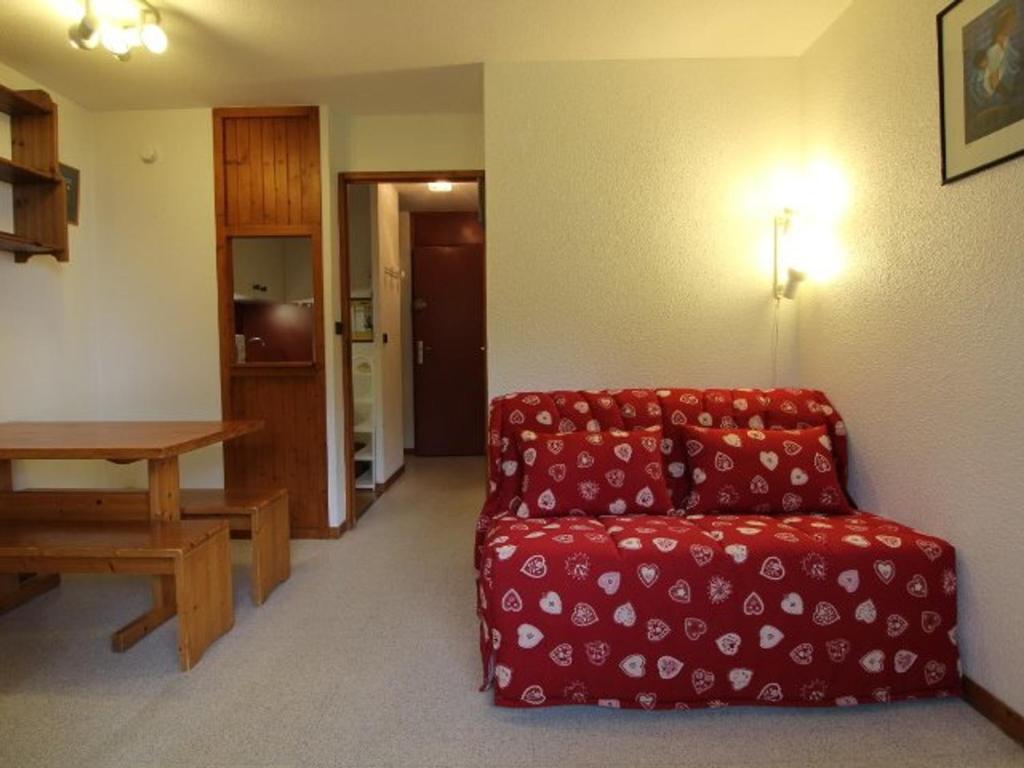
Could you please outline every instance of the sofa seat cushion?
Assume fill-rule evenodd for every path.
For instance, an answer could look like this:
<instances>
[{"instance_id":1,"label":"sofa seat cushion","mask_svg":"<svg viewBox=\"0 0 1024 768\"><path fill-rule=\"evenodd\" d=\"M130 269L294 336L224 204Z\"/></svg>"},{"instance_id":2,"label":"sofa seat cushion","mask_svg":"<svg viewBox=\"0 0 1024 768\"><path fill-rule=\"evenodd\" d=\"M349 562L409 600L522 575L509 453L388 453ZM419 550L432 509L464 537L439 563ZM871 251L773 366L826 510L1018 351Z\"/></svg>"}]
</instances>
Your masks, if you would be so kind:
<instances>
[{"instance_id":1,"label":"sofa seat cushion","mask_svg":"<svg viewBox=\"0 0 1024 768\"><path fill-rule=\"evenodd\" d=\"M954 549L947 543L876 515L861 512L839 516L713 516L684 518L656 516L495 520L486 537L478 583L485 671L495 683L495 702L508 707L584 703L621 707L679 708L744 704L807 706L840 705L957 694L960 686L956 642L956 579Z\"/></svg>"}]
</instances>

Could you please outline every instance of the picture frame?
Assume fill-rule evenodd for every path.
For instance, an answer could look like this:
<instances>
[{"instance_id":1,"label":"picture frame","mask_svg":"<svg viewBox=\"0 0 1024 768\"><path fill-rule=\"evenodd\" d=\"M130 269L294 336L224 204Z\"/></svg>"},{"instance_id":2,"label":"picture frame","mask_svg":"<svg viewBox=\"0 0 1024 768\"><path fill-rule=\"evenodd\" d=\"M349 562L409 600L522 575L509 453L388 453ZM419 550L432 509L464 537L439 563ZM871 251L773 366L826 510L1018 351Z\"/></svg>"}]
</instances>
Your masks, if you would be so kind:
<instances>
[{"instance_id":1,"label":"picture frame","mask_svg":"<svg viewBox=\"0 0 1024 768\"><path fill-rule=\"evenodd\" d=\"M350 302L351 306L351 341L356 342L370 342L374 341L372 298L352 298Z\"/></svg>"},{"instance_id":2,"label":"picture frame","mask_svg":"<svg viewBox=\"0 0 1024 768\"><path fill-rule=\"evenodd\" d=\"M68 224L79 225L80 180L80 170L60 162L59 167L60 173L64 180L66 189L67 211Z\"/></svg>"},{"instance_id":3,"label":"picture frame","mask_svg":"<svg viewBox=\"0 0 1024 768\"><path fill-rule=\"evenodd\" d=\"M1024 155L1024 0L955 0L938 14L937 21L942 167L942 185L958 181Z\"/></svg>"}]
</instances>

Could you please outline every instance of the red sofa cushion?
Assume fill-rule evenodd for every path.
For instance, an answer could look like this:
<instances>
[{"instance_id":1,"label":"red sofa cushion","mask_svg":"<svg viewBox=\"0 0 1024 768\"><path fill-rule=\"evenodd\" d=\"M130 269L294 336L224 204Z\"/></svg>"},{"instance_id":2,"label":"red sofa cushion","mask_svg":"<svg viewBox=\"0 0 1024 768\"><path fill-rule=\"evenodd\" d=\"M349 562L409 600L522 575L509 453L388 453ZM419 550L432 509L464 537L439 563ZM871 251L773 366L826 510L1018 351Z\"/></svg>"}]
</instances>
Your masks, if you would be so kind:
<instances>
[{"instance_id":1,"label":"red sofa cushion","mask_svg":"<svg viewBox=\"0 0 1024 768\"><path fill-rule=\"evenodd\" d=\"M848 513L849 509L836 472L831 440L824 426L795 430L715 429L687 426L682 431L689 465L690 492L686 504L686 514L728 513L733 514L803 514L811 512Z\"/></svg>"},{"instance_id":2,"label":"red sofa cushion","mask_svg":"<svg viewBox=\"0 0 1024 768\"><path fill-rule=\"evenodd\" d=\"M947 542L876 515L859 513L840 516L709 516L703 517L639 516L496 521L487 534L480 577L481 647L486 678L495 680L495 702L511 707L580 703L651 709L738 705L829 706L959 694L955 552Z\"/></svg>"},{"instance_id":3,"label":"red sofa cushion","mask_svg":"<svg viewBox=\"0 0 1024 768\"><path fill-rule=\"evenodd\" d=\"M661 453L662 429L658 426L636 431L577 432L546 434L525 430L519 435L519 452L524 468L521 502L515 514L521 518L552 517L570 515L599 515L632 513L665 514L671 511L672 505L666 485Z\"/></svg>"},{"instance_id":4,"label":"red sofa cushion","mask_svg":"<svg viewBox=\"0 0 1024 768\"><path fill-rule=\"evenodd\" d=\"M682 429L687 423L718 428L793 429L824 425L832 438L838 476L845 485L847 458L846 425L823 392L810 389L719 389L666 388L646 390L604 390L536 392L519 392L496 397L491 402L488 437L488 493L476 527L477 565L484 536L494 521L506 517L514 517L522 502L523 463L519 454L519 434L526 429L540 434L573 431L596 431L626 428L626 415L634 425L655 415L651 395L657 398L663 429L663 452L673 506L682 510L689 492L688 474L683 470Z\"/></svg>"}]
</instances>

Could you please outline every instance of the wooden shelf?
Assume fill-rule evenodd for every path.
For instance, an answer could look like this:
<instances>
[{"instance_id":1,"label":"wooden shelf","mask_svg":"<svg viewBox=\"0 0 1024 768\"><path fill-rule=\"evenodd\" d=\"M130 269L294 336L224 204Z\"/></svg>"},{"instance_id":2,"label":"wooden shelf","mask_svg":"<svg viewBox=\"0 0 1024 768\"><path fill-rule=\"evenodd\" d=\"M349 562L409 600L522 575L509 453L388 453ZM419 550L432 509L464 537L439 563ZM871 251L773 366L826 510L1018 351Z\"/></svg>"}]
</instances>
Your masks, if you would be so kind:
<instances>
[{"instance_id":1,"label":"wooden shelf","mask_svg":"<svg viewBox=\"0 0 1024 768\"><path fill-rule=\"evenodd\" d=\"M15 91L0 84L0 113L5 113L11 116L40 115L50 114L53 110L52 103L46 93L42 91Z\"/></svg>"},{"instance_id":2,"label":"wooden shelf","mask_svg":"<svg viewBox=\"0 0 1024 768\"><path fill-rule=\"evenodd\" d=\"M16 263L24 263L36 254L52 254L61 262L68 262L67 188L57 170L59 163L57 106L45 91L35 90L17 91L0 84L0 112L10 115L10 156L0 158L0 182L11 184L13 189L13 232L0 232L0 251L14 253Z\"/></svg>"},{"instance_id":3,"label":"wooden shelf","mask_svg":"<svg viewBox=\"0 0 1024 768\"><path fill-rule=\"evenodd\" d=\"M58 261L66 261L62 258L63 249L57 246L49 245L38 242L10 233L0 231L0 251L6 251L20 255L54 254L58 257Z\"/></svg>"},{"instance_id":4,"label":"wooden shelf","mask_svg":"<svg viewBox=\"0 0 1024 768\"><path fill-rule=\"evenodd\" d=\"M15 184L46 184L63 183L63 178L44 171L35 169L5 158L0 157L0 181Z\"/></svg>"},{"instance_id":5,"label":"wooden shelf","mask_svg":"<svg viewBox=\"0 0 1024 768\"><path fill-rule=\"evenodd\" d=\"M372 465L371 467L358 476L355 481L355 488L362 490L375 490L375 485L373 475Z\"/></svg>"}]
</instances>

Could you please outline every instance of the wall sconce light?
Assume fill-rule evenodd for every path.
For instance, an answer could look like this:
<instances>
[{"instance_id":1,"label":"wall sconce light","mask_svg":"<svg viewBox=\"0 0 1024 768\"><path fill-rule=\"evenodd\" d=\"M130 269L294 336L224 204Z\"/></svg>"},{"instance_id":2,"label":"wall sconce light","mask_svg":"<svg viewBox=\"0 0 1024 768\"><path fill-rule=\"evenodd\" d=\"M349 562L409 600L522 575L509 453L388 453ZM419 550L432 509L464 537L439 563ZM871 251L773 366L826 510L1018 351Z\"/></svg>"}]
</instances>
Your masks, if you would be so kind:
<instances>
[{"instance_id":1,"label":"wall sconce light","mask_svg":"<svg viewBox=\"0 0 1024 768\"><path fill-rule=\"evenodd\" d=\"M128 61L134 48L143 47L155 54L163 54L168 48L168 38L161 25L160 12L146 0L124 0L116 5L105 4L97 11L92 0L86 0L81 6L76 2L65 3L73 20L68 32L68 40L73 47L83 50L94 50L99 44L121 61Z\"/></svg>"},{"instance_id":2,"label":"wall sconce light","mask_svg":"<svg viewBox=\"0 0 1024 768\"><path fill-rule=\"evenodd\" d=\"M783 282L783 242L791 232L797 212L787 208L774 218L773 261L773 286L774 296L776 300L786 299L791 300L795 298L800 284L806 277L806 273L792 266L786 266L785 280ZM791 256L787 261L792 262Z\"/></svg>"}]
</instances>

